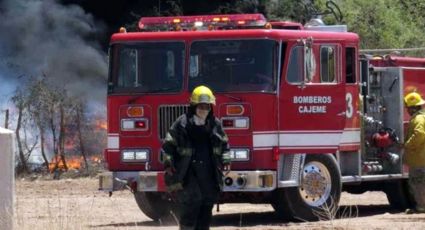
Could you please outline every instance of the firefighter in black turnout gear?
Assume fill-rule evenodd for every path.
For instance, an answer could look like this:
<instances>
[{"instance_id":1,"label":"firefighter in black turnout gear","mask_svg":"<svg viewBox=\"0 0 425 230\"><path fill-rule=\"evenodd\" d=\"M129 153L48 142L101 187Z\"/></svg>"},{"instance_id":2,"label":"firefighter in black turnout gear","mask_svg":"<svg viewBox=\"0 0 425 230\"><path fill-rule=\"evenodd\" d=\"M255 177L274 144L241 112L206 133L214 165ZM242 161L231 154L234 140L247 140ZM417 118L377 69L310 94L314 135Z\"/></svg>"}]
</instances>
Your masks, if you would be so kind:
<instances>
[{"instance_id":1,"label":"firefighter in black turnout gear","mask_svg":"<svg viewBox=\"0 0 425 230\"><path fill-rule=\"evenodd\" d=\"M212 105L215 105L215 98L211 90L204 86L198 86L193 91L190 100L190 106L188 112L180 117L174 122L166 136L165 141L162 147L164 152L165 181L168 192L172 193L177 203L177 209L180 229L209 229L211 221L213 204L217 202L219 193L223 185L223 175L222 170L230 170L230 156L227 136L224 132L220 120L213 115Z\"/></svg>"}]
</instances>

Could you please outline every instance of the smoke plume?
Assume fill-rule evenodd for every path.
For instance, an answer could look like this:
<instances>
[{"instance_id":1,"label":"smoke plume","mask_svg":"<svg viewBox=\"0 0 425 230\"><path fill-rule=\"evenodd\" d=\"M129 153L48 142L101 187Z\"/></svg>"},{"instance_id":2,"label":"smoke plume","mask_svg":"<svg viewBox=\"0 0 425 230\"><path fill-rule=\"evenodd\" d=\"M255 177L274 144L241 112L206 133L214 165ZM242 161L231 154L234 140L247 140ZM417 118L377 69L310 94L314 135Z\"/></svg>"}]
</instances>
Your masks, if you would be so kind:
<instances>
[{"instance_id":1,"label":"smoke plume","mask_svg":"<svg viewBox=\"0 0 425 230\"><path fill-rule=\"evenodd\" d=\"M55 0L5 0L0 3L0 32L0 81L0 97L13 90L13 86L23 84L24 79L29 76L36 77L45 76L50 83L62 87L73 96L78 96L99 102L104 103L106 91L107 61L107 55L100 48L96 41L96 37L101 33L103 27L101 23L95 21L93 17L78 6L74 5L65 6L60 4Z\"/></svg>"}]
</instances>

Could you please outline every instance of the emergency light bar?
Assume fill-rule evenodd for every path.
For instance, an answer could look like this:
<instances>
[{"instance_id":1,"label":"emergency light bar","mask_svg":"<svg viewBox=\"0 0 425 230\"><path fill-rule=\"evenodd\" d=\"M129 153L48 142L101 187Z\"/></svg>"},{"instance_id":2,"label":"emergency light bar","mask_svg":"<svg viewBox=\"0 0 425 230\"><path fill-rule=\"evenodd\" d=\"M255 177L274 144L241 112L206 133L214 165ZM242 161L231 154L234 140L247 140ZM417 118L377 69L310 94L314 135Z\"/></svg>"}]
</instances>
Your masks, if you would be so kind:
<instances>
[{"instance_id":1,"label":"emergency light bar","mask_svg":"<svg viewBox=\"0 0 425 230\"><path fill-rule=\"evenodd\" d=\"M167 30L202 30L209 29L207 30L240 27L263 27L267 22L265 18L262 14L231 14L229 15L209 15L187 16L180 16L158 17L142 17L139 22L139 28L144 31Z\"/></svg>"}]
</instances>

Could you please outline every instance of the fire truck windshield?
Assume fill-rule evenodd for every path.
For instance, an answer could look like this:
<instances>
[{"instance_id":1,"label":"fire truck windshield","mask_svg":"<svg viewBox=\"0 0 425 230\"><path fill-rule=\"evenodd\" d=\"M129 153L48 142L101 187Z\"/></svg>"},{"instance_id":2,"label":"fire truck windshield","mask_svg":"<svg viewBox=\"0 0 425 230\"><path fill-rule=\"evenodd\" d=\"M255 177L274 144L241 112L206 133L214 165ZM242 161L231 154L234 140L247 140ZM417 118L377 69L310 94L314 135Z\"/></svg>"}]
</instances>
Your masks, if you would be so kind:
<instances>
[{"instance_id":1,"label":"fire truck windshield","mask_svg":"<svg viewBox=\"0 0 425 230\"><path fill-rule=\"evenodd\" d=\"M215 92L263 92L270 93L276 91L277 71L278 42L267 39L243 39L238 40L211 40L195 41L191 43L189 60L185 61L185 42L140 42L113 44L111 48L110 59L110 70L109 93L170 93L181 92L183 88L183 81L185 70L185 63L188 63L188 88L191 92L195 87L202 84L209 87Z\"/></svg>"},{"instance_id":2,"label":"fire truck windshield","mask_svg":"<svg viewBox=\"0 0 425 230\"><path fill-rule=\"evenodd\" d=\"M190 49L189 70L189 89L190 91L195 87L202 84L210 87L216 92L274 92L276 89L276 79L278 44L275 40L259 39L245 40L220 40L198 41L193 42Z\"/></svg>"},{"instance_id":3,"label":"fire truck windshield","mask_svg":"<svg viewBox=\"0 0 425 230\"><path fill-rule=\"evenodd\" d=\"M139 43L117 44L112 45L110 61L111 65L110 71L109 92L120 93L164 93L177 92L181 91L183 85L184 65L184 54L185 46L183 42L137 42Z\"/></svg>"}]
</instances>

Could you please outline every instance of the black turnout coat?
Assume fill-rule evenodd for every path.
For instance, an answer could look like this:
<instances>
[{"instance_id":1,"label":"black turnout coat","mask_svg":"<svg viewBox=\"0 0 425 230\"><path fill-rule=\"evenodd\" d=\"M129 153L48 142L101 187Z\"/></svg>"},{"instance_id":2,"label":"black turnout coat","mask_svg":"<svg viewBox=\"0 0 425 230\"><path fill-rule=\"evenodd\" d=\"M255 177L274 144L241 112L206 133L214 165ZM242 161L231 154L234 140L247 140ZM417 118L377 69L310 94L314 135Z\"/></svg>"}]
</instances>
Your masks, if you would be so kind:
<instances>
[{"instance_id":1,"label":"black turnout coat","mask_svg":"<svg viewBox=\"0 0 425 230\"><path fill-rule=\"evenodd\" d=\"M189 126L194 125L193 116L188 113L180 116L173 124L169 130L162 146L163 154L163 161L165 169L172 167L174 172L171 176L166 172L164 176L166 187L169 192L177 191L183 189L184 181L189 170L191 163L194 152L193 144L188 133ZM224 131L220 120L210 114L207 119L206 125L208 126L211 144L210 142L211 149L210 150L212 162L215 181L212 183L216 183L220 189L222 189L223 183L223 174L222 172L223 166L230 163L230 155L228 142L228 138Z\"/></svg>"}]
</instances>

